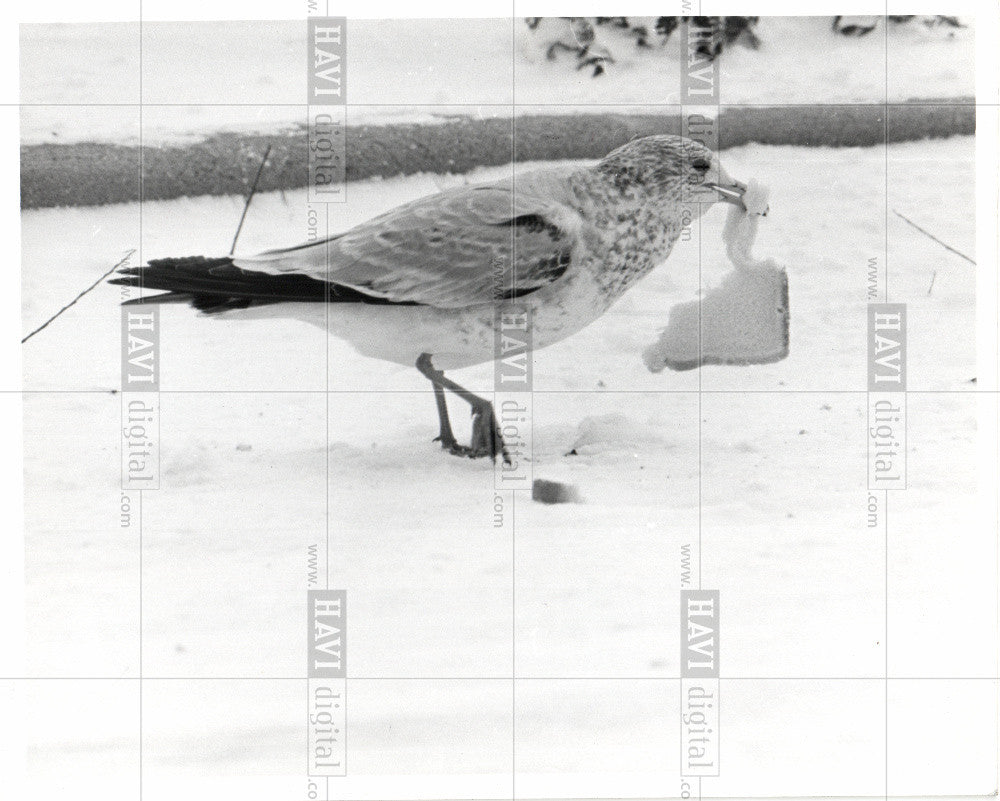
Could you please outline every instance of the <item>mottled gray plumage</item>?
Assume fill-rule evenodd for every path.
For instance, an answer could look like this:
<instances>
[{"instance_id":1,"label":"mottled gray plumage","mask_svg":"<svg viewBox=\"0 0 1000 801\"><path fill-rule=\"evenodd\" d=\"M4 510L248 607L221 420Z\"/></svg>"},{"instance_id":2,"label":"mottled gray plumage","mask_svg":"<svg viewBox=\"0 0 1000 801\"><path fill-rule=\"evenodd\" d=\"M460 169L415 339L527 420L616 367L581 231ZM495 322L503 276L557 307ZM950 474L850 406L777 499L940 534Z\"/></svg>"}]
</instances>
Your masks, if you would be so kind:
<instances>
[{"instance_id":1,"label":"mottled gray plumage","mask_svg":"<svg viewBox=\"0 0 1000 801\"><path fill-rule=\"evenodd\" d=\"M690 218L719 197L715 192L697 191L708 183L729 183L710 150L695 141L673 136L655 136L633 141L612 152L594 167L540 170L491 184L455 188L407 203L330 239L235 259L235 265L256 273L305 275L387 300L422 304L441 309L456 309L523 296L591 266L608 294L608 305L668 255L681 230L681 205L687 204Z\"/></svg>"},{"instance_id":2,"label":"mottled gray plumage","mask_svg":"<svg viewBox=\"0 0 1000 801\"><path fill-rule=\"evenodd\" d=\"M668 257L684 226L718 199L738 204L746 186L730 180L709 148L683 137L662 135L635 140L613 151L592 167L542 169L492 184L454 188L401 206L329 239L245 257L159 259L144 267L124 270L116 282L169 291L144 302L183 300L221 319L287 316L308 320L350 343L363 355L418 367L431 381L437 392L442 444L453 452L476 456L504 451L489 404L448 381L440 371L496 359L494 325L506 311L526 312L530 322L530 346L537 350L569 336L598 318L629 288ZM443 389L457 392L473 406L477 421L471 447L458 446L448 424Z\"/></svg>"}]
</instances>

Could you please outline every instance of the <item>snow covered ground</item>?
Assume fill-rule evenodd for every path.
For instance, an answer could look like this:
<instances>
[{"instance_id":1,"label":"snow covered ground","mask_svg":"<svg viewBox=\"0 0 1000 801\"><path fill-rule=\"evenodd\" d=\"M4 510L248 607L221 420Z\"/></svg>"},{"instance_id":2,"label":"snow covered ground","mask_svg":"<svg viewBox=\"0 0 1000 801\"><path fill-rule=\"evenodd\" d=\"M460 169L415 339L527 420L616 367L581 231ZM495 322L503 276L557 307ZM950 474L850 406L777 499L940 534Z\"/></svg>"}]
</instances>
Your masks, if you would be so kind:
<instances>
[{"instance_id":1,"label":"snow covered ground","mask_svg":"<svg viewBox=\"0 0 1000 801\"><path fill-rule=\"evenodd\" d=\"M652 375L640 359L674 305L728 269L720 238L724 212L714 209L663 265L588 330L534 356L533 475L576 483L585 503L548 507L495 488L489 464L451 458L431 443L437 425L429 386L415 371L365 360L317 330L292 322L226 324L175 306L162 310L161 489L141 496L131 492L129 526L121 527L118 287L102 286L24 346L28 676L42 678L7 688L25 708L33 743L29 766L41 798L57 787L100 787L104 798L135 798L141 668L143 798L304 797L305 785L305 607L309 546L319 546L319 581L349 591L349 779L330 780L330 797L385 798L389 779L403 774L412 793L510 796L513 763L517 796L678 795L678 611L682 547L690 546L693 575L722 597L722 776L702 782L703 794L728 797L987 794L996 790L996 541L977 494L980 421L997 415L996 394L976 393L975 270L885 211L896 209L963 252L974 255L974 140L959 138L879 148L830 150L749 146L724 153L727 171L771 186L771 205L756 250L787 265L791 284L792 355L775 365ZM141 257L226 252L241 208L240 198L195 198L130 206L29 211L23 214L23 321L28 331L133 247ZM868 527L865 319L871 259L883 294L909 304L908 489L890 496ZM310 228L303 192L256 197L240 243L244 252L305 240ZM420 176L349 185L346 205L330 207L329 230L338 230L462 178ZM492 391L492 367L454 374L472 390ZM455 403L452 415L467 435L466 417ZM493 168L468 177L475 180L505 175Z\"/></svg>"},{"instance_id":2,"label":"snow covered ground","mask_svg":"<svg viewBox=\"0 0 1000 801\"><path fill-rule=\"evenodd\" d=\"M21 101L38 105L22 108L22 142L137 141L139 130L137 109L82 108L73 113L53 104L137 104L141 78L143 107L142 130L146 142L175 141L224 129L269 132L305 120L305 20L275 22L187 23L145 22L141 39L138 25L126 23L91 25L25 25L21 31ZM569 55L549 62L543 53L553 36L563 34L544 25L533 34L521 19L351 20L349 27L348 122L427 121L447 105L446 113L507 114L516 102L519 114L562 106L571 114L586 106L674 104L680 102L679 35L649 50L639 50L630 39L603 26L598 33L617 59L606 75L593 80L587 70L577 71ZM725 104L792 104L904 102L915 99L954 100L975 95L974 27L929 29L919 24L899 25L857 40L830 32L830 16L816 17L762 17L757 30L763 44L759 51L733 46L720 58L720 101Z\"/></svg>"}]
</instances>

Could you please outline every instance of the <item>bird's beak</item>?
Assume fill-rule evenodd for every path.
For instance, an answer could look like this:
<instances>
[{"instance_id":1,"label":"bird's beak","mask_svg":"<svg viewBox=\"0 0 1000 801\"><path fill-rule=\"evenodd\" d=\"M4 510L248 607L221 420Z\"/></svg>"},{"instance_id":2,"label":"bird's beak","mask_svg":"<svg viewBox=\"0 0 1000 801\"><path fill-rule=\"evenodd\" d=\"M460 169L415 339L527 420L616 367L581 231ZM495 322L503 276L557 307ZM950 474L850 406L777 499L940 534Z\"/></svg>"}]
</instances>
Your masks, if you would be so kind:
<instances>
[{"instance_id":1,"label":"bird's beak","mask_svg":"<svg viewBox=\"0 0 1000 801\"><path fill-rule=\"evenodd\" d=\"M747 190L747 186L741 182L735 181L730 184L707 183L705 186L715 190L719 195L720 200L733 204L746 211L746 207L743 201L743 197Z\"/></svg>"}]
</instances>

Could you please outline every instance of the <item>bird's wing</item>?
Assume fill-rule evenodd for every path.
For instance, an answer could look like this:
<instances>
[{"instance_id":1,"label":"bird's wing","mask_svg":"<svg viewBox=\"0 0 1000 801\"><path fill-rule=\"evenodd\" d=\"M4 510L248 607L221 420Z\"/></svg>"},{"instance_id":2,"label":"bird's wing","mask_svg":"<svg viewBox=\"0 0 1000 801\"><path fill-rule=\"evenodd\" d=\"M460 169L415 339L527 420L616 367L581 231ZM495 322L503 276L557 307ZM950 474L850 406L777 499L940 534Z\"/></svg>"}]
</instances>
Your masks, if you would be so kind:
<instances>
[{"instance_id":1,"label":"bird's wing","mask_svg":"<svg viewBox=\"0 0 1000 801\"><path fill-rule=\"evenodd\" d=\"M567 171L548 171L494 184L462 187L410 202L330 239L234 260L237 267L274 274L300 274L396 302L413 302L444 308L454 308L527 294L558 279L570 267L575 247L585 223L572 206Z\"/></svg>"}]
</instances>

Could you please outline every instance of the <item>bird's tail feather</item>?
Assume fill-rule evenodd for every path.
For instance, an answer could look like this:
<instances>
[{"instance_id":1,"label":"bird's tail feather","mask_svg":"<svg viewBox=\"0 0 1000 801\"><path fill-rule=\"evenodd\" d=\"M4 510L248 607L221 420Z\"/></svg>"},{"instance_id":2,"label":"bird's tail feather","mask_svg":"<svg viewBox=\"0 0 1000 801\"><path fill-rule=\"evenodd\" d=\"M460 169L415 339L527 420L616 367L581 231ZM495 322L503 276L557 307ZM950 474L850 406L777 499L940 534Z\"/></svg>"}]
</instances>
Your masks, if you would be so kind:
<instances>
[{"instance_id":1,"label":"bird's tail feather","mask_svg":"<svg viewBox=\"0 0 1000 801\"><path fill-rule=\"evenodd\" d=\"M388 303L392 302L365 295L351 288L319 280L306 275L289 273L276 275L236 267L230 257L193 257L151 259L147 266L124 268L108 283L136 287L147 290L164 290L162 294L128 300L122 305L186 302L203 312L214 313L251 306L289 302L345 302Z\"/></svg>"}]
</instances>

